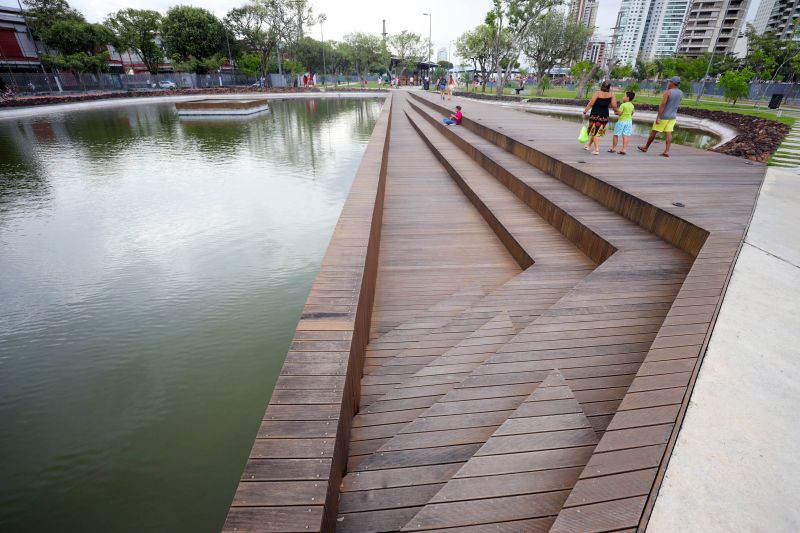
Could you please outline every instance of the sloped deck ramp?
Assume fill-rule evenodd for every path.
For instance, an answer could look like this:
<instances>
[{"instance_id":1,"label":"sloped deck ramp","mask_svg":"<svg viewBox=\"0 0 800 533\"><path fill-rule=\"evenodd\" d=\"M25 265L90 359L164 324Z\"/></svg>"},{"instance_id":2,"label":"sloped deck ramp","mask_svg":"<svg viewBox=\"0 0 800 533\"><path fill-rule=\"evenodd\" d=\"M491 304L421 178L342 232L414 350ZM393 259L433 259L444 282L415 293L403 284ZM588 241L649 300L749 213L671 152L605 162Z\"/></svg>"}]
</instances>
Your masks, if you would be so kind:
<instances>
[{"instance_id":1,"label":"sloped deck ramp","mask_svg":"<svg viewBox=\"0 0 800 533\"><path fill-rule=\"evenodd\" d=\"M571 125L499 106L457 98L467 117L461 127L443 126L444 102L419 91L394 91L386 101L308 301L231 506L224 531L523 531L592 532L644 530L676 437L722 296L764 175L764 166L719 154L675 146L670 159L641 154L592 156L581 149Z\"/></svg>"}]
</instances>

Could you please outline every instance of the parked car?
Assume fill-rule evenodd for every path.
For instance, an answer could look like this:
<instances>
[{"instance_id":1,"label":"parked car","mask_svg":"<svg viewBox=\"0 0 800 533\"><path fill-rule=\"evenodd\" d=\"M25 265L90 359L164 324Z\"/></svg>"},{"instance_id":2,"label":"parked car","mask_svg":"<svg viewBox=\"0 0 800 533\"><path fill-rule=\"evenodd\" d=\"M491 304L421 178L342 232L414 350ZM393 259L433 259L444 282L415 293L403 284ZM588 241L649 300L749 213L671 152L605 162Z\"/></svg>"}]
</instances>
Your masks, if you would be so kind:
<instances>
[{"instance_id":1,"label":"parked car","mask_svg":"<svg viewBox=\"0 0 800 533\"><path fill-rule=\"evenodd\" d=\"M158 87L162 89L170 89L170 90L178 88L177 84L172 81L166 80L158 82Z\"/></svg>"}]
</instances>

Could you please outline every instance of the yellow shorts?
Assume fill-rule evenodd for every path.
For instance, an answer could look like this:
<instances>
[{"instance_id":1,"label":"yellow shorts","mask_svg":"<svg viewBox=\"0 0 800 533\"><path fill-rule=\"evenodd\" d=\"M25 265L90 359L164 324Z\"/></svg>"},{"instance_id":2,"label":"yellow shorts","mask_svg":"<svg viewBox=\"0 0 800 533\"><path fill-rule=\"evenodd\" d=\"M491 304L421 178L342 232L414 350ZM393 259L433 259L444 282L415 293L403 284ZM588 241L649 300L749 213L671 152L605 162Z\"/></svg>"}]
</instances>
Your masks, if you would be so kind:
<instances>
[{"instance_id":1,"label":"yellow shorts","mask_svg":"<svg viewBox=\"0 0 800 533\"><path fill-rule=\"evenodd\" d=\"M676 124L676 119L666 120L662 119L659 123L654 122L652 126L652 130L659 132L672 132Z\"/></svg>"}]
</instances>

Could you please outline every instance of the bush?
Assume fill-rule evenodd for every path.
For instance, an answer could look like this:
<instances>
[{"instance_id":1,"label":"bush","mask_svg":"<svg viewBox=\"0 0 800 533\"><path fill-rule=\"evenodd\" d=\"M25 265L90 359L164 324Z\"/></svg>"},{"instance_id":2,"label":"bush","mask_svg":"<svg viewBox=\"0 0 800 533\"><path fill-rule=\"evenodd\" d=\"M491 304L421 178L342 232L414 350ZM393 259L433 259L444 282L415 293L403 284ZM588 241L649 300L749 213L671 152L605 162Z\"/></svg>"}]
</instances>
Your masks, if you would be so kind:
<instances>
[{"instance_id":1,"label":"bush","mask_svg":"<svg viewBox=\"0 0 800 533\"><path fill-rule=\"evenodd\" d=\"M640 84L636 81L630 81L626 87L626 91L639 92L640 90Z\"/></svg>"},{"instance_id":2,"label":"bush","mask_svg":"<svg viewBox=\"0 0 800 533\"><path fill-rule=\"evenodd\" d=\"M552 86L551 78L548 76L543 76L538 82L538 83L540 94L543 94L543 92L551 88Z\"/></svg>"}]
</instances>

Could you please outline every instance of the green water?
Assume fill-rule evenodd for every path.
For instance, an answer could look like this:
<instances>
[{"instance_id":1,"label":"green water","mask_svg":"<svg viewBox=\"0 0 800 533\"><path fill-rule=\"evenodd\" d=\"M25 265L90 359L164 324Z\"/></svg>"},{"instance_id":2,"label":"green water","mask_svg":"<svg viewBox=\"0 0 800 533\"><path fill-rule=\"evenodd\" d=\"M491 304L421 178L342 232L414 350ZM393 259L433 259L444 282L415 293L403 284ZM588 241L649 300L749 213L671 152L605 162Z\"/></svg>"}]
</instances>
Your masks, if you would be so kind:
<instances>
[{"instance_id":1,"label":"green water","mask_svg":"<svg viewBox=\"0 0 800 533\"><path fill-rule=\"evenodd\" d=\"M207 121L178 119L172 105L133 105L15 120L0 120L0 448L0 531L94 532L219 531L296 323L382 104L375 100L276 101L268 114L248 119Z\"/></svg>"},{"instance_id":2,"label":"green water","mask_svg":"<svg viewBox=\"0 0 800 533\"><path fill-rule=\"evenodd\" d=\"M681 127L679 120L673 135L673 142L677 144L685 145L701 149L707 150L712 148L719 143L721 139L717 136L702 130ZM528 110L529 113L546 116L557 119L575 123L582 123L582 118L578 115L566 115ZM638 122L634 120L633 125L633 135L646 138L649 134L651 130L652 122ZM605 135L609 139L607 143L610 148L615 122L614 116L610 121ZM656 139L656 142L663 142L664 134L659 134ZM630 142L639 142L639 140L633 140ZM580 129L576 127L576 132Z\"/></svg>"}]
</instances>

